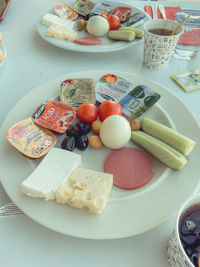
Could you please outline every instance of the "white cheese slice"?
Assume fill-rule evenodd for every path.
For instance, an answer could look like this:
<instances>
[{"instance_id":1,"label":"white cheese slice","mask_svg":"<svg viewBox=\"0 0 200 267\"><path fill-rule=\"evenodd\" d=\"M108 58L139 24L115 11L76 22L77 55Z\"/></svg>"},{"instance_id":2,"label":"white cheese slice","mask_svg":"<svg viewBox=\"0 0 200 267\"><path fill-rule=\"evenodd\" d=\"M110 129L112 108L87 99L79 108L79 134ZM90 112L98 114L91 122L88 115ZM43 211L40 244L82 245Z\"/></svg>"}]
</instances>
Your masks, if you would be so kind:
<instances>
[{"instance_id":1,"label":"white cheese slice","mask_svg":"<svg viewBox=\"0 0 200 267\"><path fill-rule=\"evenodd\" d=\"M45 157L42 161L29 177L22 183L21 188L22 193L29 196L34 197L40 197L46 200L51 199L55 199L55 194L57 189L60 185L66 181L71 172L81 164L81 156L78 154L57 148L52 148Z\"/></svg>"},{"instance_id":2,"label":"white cheese slice","mask_svg":"<svg viewBox=\"0 0 200 267\"><path fill-rule=\"evenodd\" d=\"M88 207L89 212L96 213L101 213L105 207L107 203L112 187L113 183L113 175L111 174L95 171L83 168L77 168L71 173L66 182L59 187L56 193L56 200L58 203L67 204L74 207L79 208Z\"/></svg>"},{"instance_id":3,"label":"white cheese slice","mask_svg":"<svg viewBox=\"0 0 200 267\"><path fill-rule=\"evenodd\" d=\"M53 24L51 25L50 25L47 31L46 35L49 37L55 38L63 40L74 41L77 37L77 31L76 33L73 29L69 29L65 27L62 27L58 25Z\"/></svg>"},{"instance_id":4,"label":"white cheese slice","mask_svg":"<svg viewBox=\"0 0 200 267\"><path fill-rule=\"evenodd\" d=\"M70 20L64 19L60 17L59 17L56 15L49 13L47 13L43 15L42 20L42 24L46 26L51 26L49 25L53 24L63 27L67 27L69 29L73 29L73 28L75 24L75 22Z\"/></svg>"}]
</instances>

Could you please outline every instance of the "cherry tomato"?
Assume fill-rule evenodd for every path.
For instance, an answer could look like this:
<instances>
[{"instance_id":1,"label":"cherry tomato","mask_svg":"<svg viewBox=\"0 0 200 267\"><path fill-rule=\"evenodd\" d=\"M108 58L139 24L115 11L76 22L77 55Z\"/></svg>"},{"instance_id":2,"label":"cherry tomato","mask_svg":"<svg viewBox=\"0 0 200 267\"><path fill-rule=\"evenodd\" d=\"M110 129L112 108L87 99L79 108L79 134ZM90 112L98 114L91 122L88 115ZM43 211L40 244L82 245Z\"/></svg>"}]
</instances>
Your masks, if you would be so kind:
<instances>
[{"instance_id":1,"label":"cherry tomato","mask_svg":"<svg viewBox=\"0 0 200 267\"><path fill-rule=\"evenodd\" d=\"M108 29L113 30L117 30L120 26L120 20L118 16L114 15L111 15L107 18L108 24L109 22L110 28Z\"/></svg>"},{"instance_id":2,"label":"cherry tomato","mask_svg":"<svg viewBox=\"0 0 200 267\"><path fill-rule=\"evenodd\" d=\"M114 101L110 100L107 100L103 102L99 107L99 117L101 121L103 121L108 117L112 115L122 115L122 108L120 104Z\"/></svg>"},{"instance_id":3,"label":"cherry tomato","mask_svg":"<svg viewBox=\"0 0 200 267\"><path fill-rule=\"evenodd\" d=\"M98 110L96 106L94 104L90 103L84 103L80 105L77 110L77 117L82 121L90 123L97 119L98 114Z\"/></svg>"}]
</instances>

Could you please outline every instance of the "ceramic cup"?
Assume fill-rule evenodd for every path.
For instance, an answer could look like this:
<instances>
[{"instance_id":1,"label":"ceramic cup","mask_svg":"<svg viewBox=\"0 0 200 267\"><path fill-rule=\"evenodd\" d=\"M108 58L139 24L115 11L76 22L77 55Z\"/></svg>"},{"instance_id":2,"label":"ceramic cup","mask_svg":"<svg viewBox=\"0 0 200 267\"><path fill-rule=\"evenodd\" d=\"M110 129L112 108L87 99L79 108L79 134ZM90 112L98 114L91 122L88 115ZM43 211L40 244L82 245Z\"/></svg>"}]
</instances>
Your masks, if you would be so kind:
<instances>
[{"instance_id":1,"label":"ceramic cup","mask_svg":"<svg viewBox=\"0 0 200 267\"><path fill-rule=\"evenodd\" d=\"M167 255L169 264L173 267L195 267L190 260L187 255L181 243L180 237L179 234L179 223L182 216L187 210L195 204L200 204L200 196L198 195L194 195L185 202L181 207L176 219L175 226L173 233L168 242L167 251Z\"/></svg>"},{"instance_id":2,"label":"ceramic cup","mask_svg":"<svg viewBox=\"0 0 200 267\"><path fill-rule=\"evenodd\" d=\"M182 27L178 30L177 34L170 36L165 36L152 33L148 30L155 29L165 29L173 31L179 24L176 22L171 20L163 19L158 19L156 20L151 20L145 23L144 26L144 65L149 68L157 70L162 69L166 67L169 61L173 51L181 34L183 30Z\"/></svg>"}]
</instances>

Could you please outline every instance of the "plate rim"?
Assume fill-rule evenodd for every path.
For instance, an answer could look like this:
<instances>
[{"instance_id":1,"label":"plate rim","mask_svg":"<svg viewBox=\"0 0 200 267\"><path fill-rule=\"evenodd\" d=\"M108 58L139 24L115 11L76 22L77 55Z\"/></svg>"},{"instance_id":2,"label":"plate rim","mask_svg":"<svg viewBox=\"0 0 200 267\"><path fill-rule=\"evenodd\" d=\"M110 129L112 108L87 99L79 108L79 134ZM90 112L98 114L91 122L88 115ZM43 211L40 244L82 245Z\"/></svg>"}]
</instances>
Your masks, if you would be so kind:
<instances>
[{"instance_id":1,"label":"plate rim","mask_svg":"<svg viewBox=\"0 0 200 267\"><path fill-rule=\"evenodd\" d=\"M110 70L94 70L90 71L82 71L70 73L68 73L65 75L58 76L43 83L37 86L24 95L12 108L4 119L0 126L0 130L6 122L6 118L11 114L13 109L31 93L39 87L43 87L48 84L51 83L56 80L63 78L64 76L77 75L79 74L82 75L89 73L93 75L97 73L108 72L114 72L119 75L123 76L124 75L130 75L146 81L154 84L165 90L181 102L184 107L189 112L190 116L192 116L194 121L196 125L199 129L197 130L200 130L200 124L197 119L195 115L189 109L181 99L179 98L172 92L163 86L153 81L136 74L133 74L129 72L116 71ZM130 233L126 235L123 234L119 235L110 235L107 239L104 235L104 237L99 237L99 235L95 236L87 236L84 234L71 234L68 232L64 232L56 229L42 222L30 215L30 213L25 210L25 212L22 206L13 198L14 197L9 195L12 201L16 203L23 212L30 218L40 224L52 230L69 236L82 238L86 239L103 240L116 239L128 237L136 235L136 234L130 234ZM140 233L136 233L140 234L152 229L163 223L173 217L178 211L178 210L157 224L150 227L144 231ZM200 186L200 184L198 181L198 186L196 186L192 193L193 194L197 192ZM3 182L2 183L3 187L8 194L7 189Z\"/></svg>"}]
</instances>

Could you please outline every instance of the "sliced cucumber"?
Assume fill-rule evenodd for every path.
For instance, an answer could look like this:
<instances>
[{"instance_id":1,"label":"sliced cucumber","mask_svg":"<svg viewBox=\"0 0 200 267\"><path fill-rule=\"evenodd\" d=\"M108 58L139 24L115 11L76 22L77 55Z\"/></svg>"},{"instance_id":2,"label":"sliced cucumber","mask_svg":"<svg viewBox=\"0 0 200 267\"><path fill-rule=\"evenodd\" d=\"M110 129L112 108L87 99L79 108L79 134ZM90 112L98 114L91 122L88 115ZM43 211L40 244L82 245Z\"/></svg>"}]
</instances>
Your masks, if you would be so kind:
<instances>
[{"instance_id":1,"label":"sliced cucumber","mask_svg":"<svg viewBox=\"0 0 200 267\"><path fill-rule=\"evenodd\" d=\"M108 37L111 39L117 40L128 41L129 41L129 42L134 40L136 35L135 32L131 31L126 31L112 30L114 31L109 31L108 33Z\"/></svg>"},{"instance_id":2,"label":"sliced cucumber","mask_svg":"<svg viewBox=\"0 0 200 267\"><path fill-rule=\"evenodd\" d=\"M179 152L165 143L141 131L132 131L131 136L131 140L142 147L158 159L163 163L169 167L175 170L180 170L184 167L187 162L187 160L184 155Z\"/></svg>"},{"instance_id":3,"label":"sliced cucumber","mask_svg":"<svg viewBox=\"0 0 200 267\"><path fill-rule=\"evenodd\" d=\"M196 143L192 140L188 138L174 130L164 125L153 120L147 118L143 118L142 121L142 130L147 133L153 136L166 143L185 155L186 157L190 154L194 147Z\"/></svg>"},{"instance_id":4,"label":"sliced cucumber","mask_svg":"<svg viewBox=\"0 0 200 267\"><path fill-rule=\"evenodd\" d=\"M126 31L131 31L135 33L136 34L136 38L142 38L144 36L144 32L136 28L129 26L131 27L120 27L119 30Z\"/></svg>"}]
</instances>

